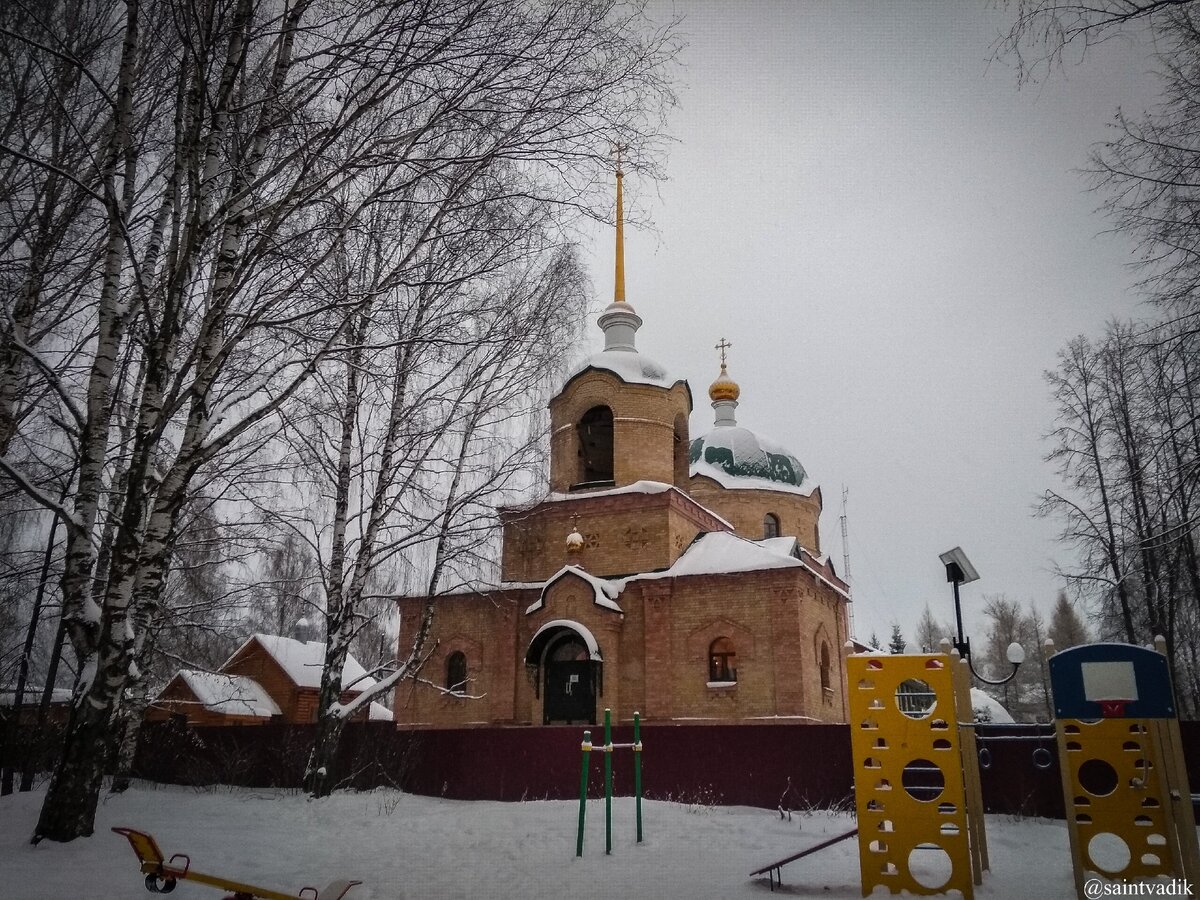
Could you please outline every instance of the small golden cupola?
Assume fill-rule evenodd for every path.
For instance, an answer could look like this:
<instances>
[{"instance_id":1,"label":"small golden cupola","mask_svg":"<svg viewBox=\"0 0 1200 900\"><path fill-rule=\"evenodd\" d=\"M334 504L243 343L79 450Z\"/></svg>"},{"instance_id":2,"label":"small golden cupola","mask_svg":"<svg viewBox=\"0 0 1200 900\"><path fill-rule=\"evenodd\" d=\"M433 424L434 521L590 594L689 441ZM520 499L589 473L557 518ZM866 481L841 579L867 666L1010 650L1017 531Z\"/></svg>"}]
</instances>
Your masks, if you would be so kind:
<instances>
[{"instance_id":1,"label":"small golden cupola","mask_svg":"<svg viewBox=\"0 0 1200 900\"><path fill-rule=\"evenodd\" d=\"M566 551L569 564L578 564L578 556L582 551L586 541L578 529L578 515L572 515L572 530L567 536L565 542Z\"/></svg>"},{"instance_id":2,"label":"small golden cupola","mask_svg":"<svg viewBox=\"0 0 1200 900\"><path fill-rule=\"evenodd\" d=\"M709 396L714 405L729 402L735 404L740 395L740 387L728 374L726 352L733 345L722 338L716 346L721 355L720 372L717 378L711 385L709 389ZM732 418L732 409L729 414Z\"/></svg>"}]
</instances>

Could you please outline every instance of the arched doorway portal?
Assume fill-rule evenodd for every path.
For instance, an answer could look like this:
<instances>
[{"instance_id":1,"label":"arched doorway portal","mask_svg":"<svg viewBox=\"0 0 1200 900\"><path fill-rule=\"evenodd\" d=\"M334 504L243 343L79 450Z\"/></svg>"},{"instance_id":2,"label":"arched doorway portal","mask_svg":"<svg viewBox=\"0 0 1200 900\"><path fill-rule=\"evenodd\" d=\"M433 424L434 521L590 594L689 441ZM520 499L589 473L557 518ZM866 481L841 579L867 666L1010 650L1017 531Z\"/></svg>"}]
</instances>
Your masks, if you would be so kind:
<instances>
[{"instance_id":1,"label":"arched doorway portal","mask_svg":"<svg viewBox=\"0 0 1200 900\"><path fill-rule=\"evenodd\" d=\"M601 690L602 662L598 646L591 632L583 626L566 620L557 620L543 625L533 637L526 655L526 665L540 670L538 679L543 700L543 724L596 724L596 700Z\"/></svg>"}]
</instances>

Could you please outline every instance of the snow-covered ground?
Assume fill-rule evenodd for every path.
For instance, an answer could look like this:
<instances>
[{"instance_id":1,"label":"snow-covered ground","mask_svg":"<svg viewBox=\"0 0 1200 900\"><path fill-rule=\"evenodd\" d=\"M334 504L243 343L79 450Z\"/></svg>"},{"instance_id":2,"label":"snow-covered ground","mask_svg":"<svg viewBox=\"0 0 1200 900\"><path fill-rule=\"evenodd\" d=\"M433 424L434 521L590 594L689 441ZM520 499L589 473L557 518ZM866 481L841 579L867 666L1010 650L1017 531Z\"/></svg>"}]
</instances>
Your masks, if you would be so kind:
<instances>
[{"instance_id":1,"label":"snow-covered ground","mask_svg":"<svg viewBox=\"0 0 1200 900\"><path fill-rule=\"evenodd\" d=\"M341 794L316 802L294 792L218 789L206 791L141 784L119 797L104 796L94 837L65 844L28 845L43 795L41 791L0 798L0 897L16 900L77 898L112 900L149 897L128 842L108 830L119 824L153 833L166 853L187 852L195 869L281 890L324 885L339 876L362 879L349 900L391 900L395 898L715 898L769 898L768 881L747 878L749 871L855 827L847 814L796 814L789 823L770 810L646 801L644 808L645 843L634 843L633 799L614 799L614 855L605 858L603 801L589 801L584 858L574 857L577 803L565 801L511 803L447 801L385 790ZM1064 823L996 816L987 818L992 867L976 896L996 900L1073 896L1066 828ZM784 868L781 896L860 898L856 840L849 840ZM220 900L221 891L181 882L172 900Z\"/></svg>"}]
</instances>

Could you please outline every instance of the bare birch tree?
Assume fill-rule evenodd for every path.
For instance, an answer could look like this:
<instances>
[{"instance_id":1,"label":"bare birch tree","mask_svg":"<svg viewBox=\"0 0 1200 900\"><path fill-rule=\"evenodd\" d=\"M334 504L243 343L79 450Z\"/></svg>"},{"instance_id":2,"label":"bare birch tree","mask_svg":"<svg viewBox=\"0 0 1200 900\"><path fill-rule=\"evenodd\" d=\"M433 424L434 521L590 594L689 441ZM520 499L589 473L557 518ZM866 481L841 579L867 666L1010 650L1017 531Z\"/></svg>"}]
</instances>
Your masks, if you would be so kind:
<instances>
[{"instance_id":1,"label":"bare birch tree","mask_svg":"<svg viewBox=\"0 0 1200 900\"><path fill-rule=\"evenodd\" d=\"M396 241L414 259L447 214L477 202L486 184L536 203L559 202L587 209L594 199L597 146L613 134L631 135L645 154L653 150L667 89L662 70L675 51L669 34L646 27L638 9L608 2L553 3L477 0L432 4L253 3L248 0L144 3L79 2L63 8L87 12L100 25L91 55L73 53L69 16L18 18L0 34L13 56L32 57L25 97L46 97L70 111L69 141L89 163L75 173L61 169L47 125L7 134L2 153L44 178L55 172L86 195L87 237L78 290L57 293L79 328L70 368L48 364L13 325L4 352L21 357L17 378L32 379L56 407L47 420L62 436L46 445L69 448L78 472L66 503L45 492L22 454L0 455L0 471L34 501L59 514L67 536L61 584L66 635L83 672L61 761L53 776L34 839L67 840L90 833L114 718L136 660L140 625L157 618L182 515L196 479L271 430L281 410L333 355L344 354L373 297L339 291L338 263L366 213L382 204L406 204L415 224ZM25 218L13 223L25 246L37 242ZM58 62L75 69L68 80L51 77Z\"/></svg>"}]
</instances>

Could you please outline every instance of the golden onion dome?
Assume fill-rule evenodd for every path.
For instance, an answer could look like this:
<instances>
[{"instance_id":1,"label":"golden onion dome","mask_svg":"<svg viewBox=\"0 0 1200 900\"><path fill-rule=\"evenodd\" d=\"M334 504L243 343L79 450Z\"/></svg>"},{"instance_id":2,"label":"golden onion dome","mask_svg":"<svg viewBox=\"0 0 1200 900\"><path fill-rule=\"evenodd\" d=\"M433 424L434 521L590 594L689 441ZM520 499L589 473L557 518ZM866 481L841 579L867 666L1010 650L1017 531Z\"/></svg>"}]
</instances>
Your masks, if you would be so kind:
<instances>
[{"instance_id":1,"label":"golden onion dome","mask_svg":"<svg viewBox=\"0 0 1200 900\"><path fill-rule=\"evenodd\" d=\"M720 374L710 387L709 392L710 399L714 402L723 401L736 401L740 395L740 387L727 373L726 366L722 363Z\"/></svg>"}]
</instances>

